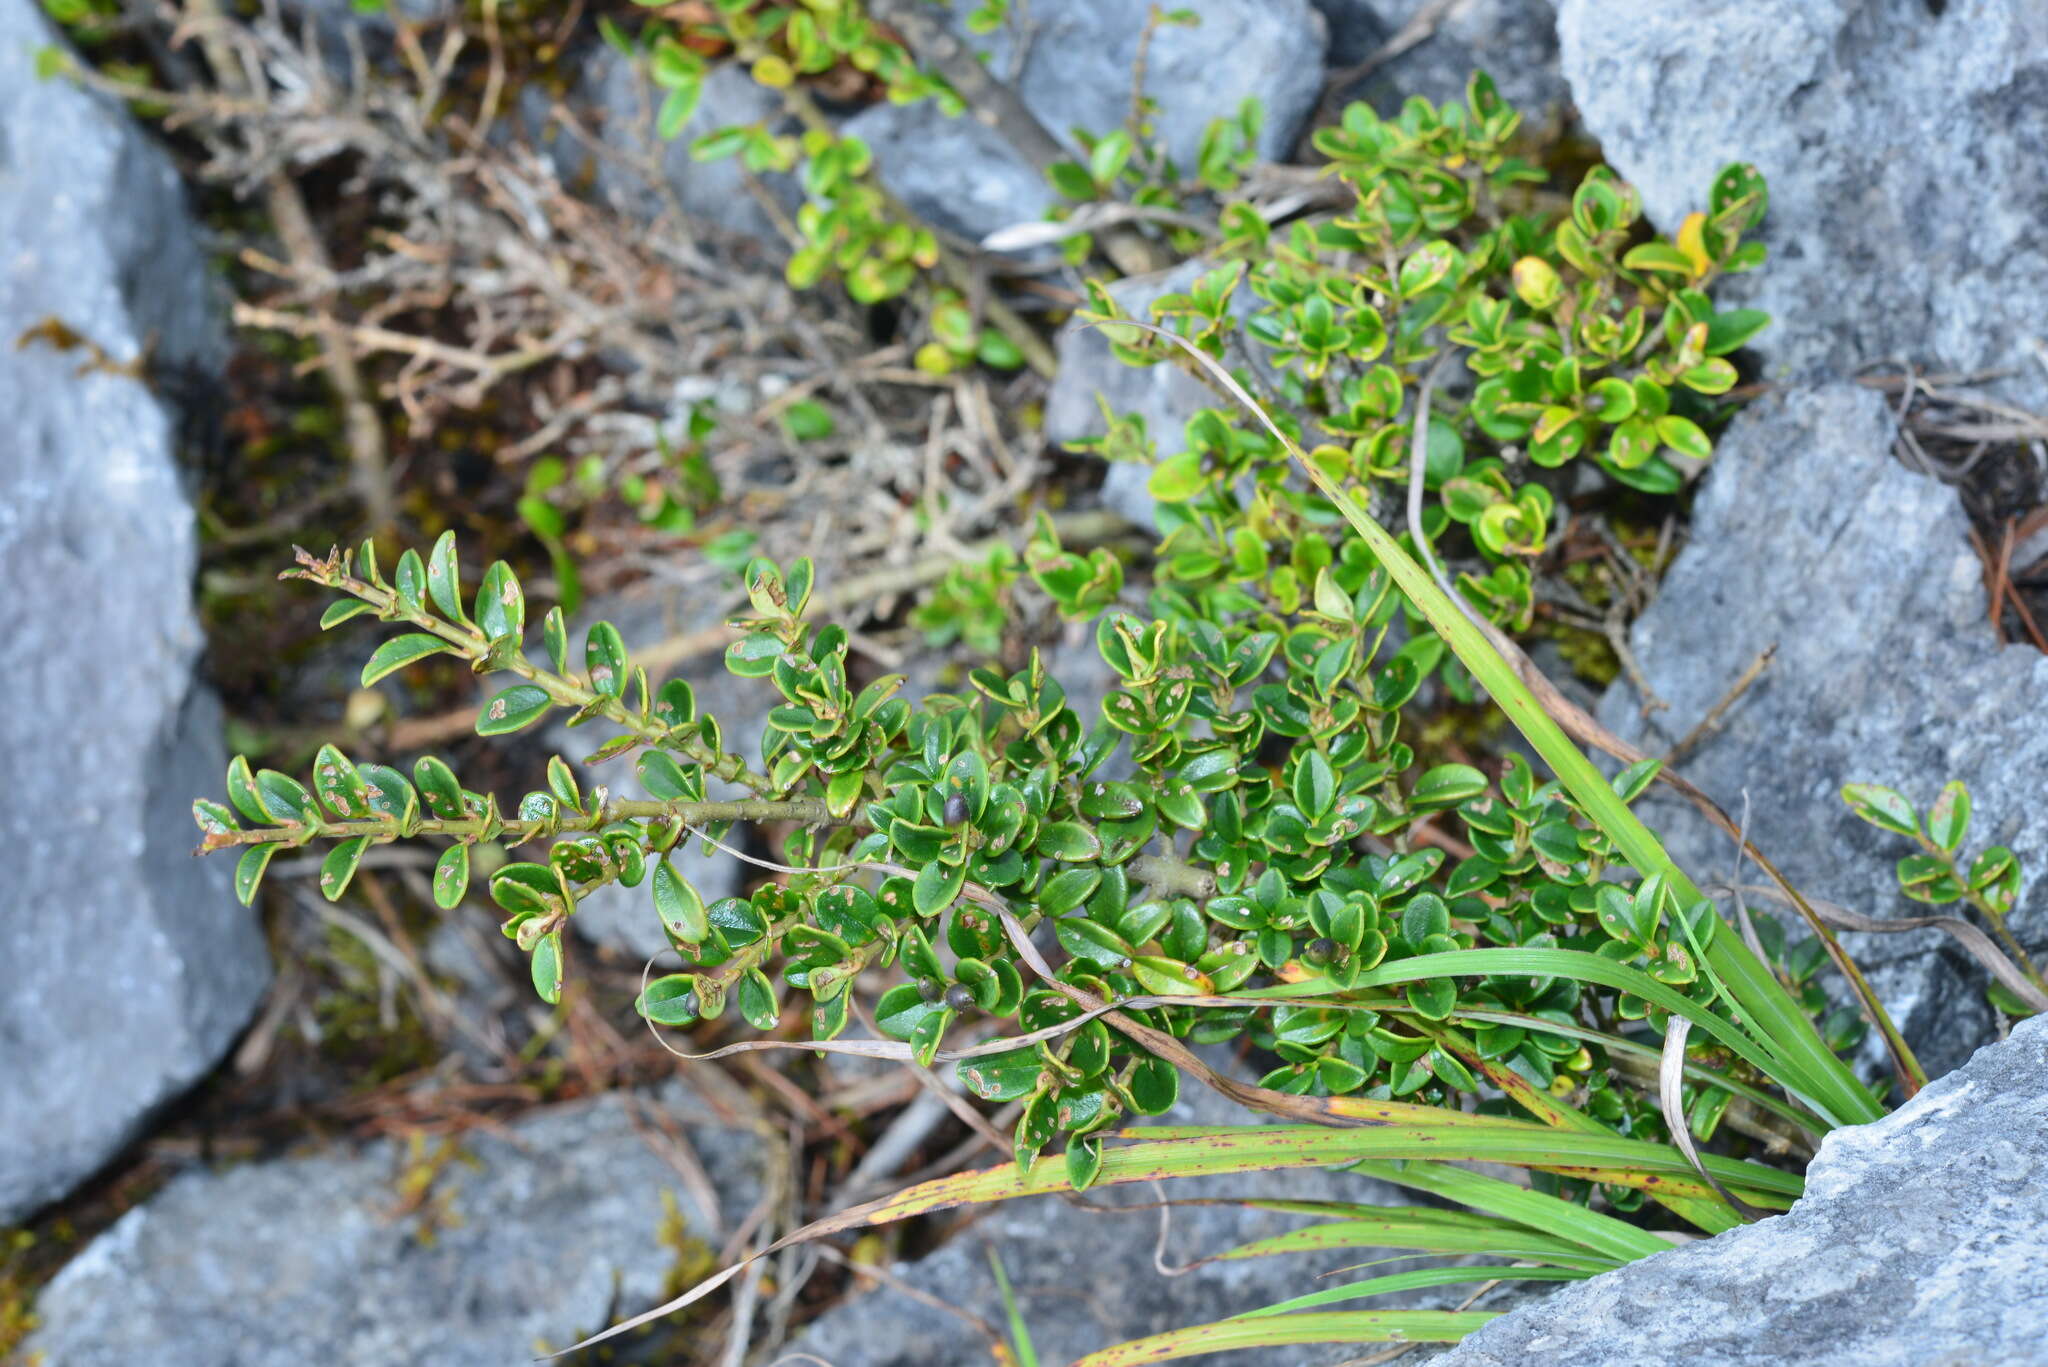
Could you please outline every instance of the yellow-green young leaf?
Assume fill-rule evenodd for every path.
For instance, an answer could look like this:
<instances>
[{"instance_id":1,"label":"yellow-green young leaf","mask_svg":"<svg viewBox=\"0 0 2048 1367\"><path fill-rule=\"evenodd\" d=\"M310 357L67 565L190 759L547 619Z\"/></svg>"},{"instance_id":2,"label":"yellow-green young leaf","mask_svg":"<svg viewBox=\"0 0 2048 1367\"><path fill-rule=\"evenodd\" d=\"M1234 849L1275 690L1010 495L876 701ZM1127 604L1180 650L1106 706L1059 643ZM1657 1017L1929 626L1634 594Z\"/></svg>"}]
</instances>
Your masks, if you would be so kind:
<instances>
[{"instance_id":1,"label":"yellow-green young leaf","mask_svg":"<svg viewBox=\"0 0 2048 1367\"><path fill-rule=\"evenodd\" d=\"M1633 415L1636 404L1634 388L1625 381L1612 376L1597 381L1592 387L1587 402L1587 410L1602 422L1612 424L1621 422Z\"/></svg>"},{"instance_id":2,"label":"yellow-green young leaf","mask_svg":"<svg viewBox=\"0 0 2048 1367\"><path fill-rule=\"evenodd\" d=\"M537 994L545 1004L556 1005L559 1001L564 979L562 932L555 930L542 935L533 948L531 963L532 981Z\"/></svg>"},{"instance_id":3,"label":"yellow-green young leaf","mask_svg":"<svg viewBox=\"0 0 2048 1367\"><path fill-rule=\"evenodd\" d=\"M1908 837L1917 837L1920 833L1917 817L1910 802L1896 791L1880 785L1851 783L1842 787L1841 796L1854 814L1872 824Z\"/></svg>"},{"instance_id":4,"label":"yellow-green young leaf","mask_svg":"<svg viewBox=\"0 0 2048 1367\"><path fill-rule=\"evenodd\" d=\"M234 878L236 894L241 903L246 906L251 904L272 856L279 847L275 842L250 846L239 859Z\"/></svg>"},{"instance_id":5,"label":"yellow-green young leaf","mask_svg":"<svg viewBox=\"0 0 2048 1367\"><path fill-rule=\"evenodd\" d=\"M1147 482L1147 489L1156 500L1170 503L1185 502L1201 492L1207 482L1202 470L1200 452L1189 450L1175 455L1158 464Z\"/></svg>"},{"instance_id":6,"label":"yellow-green young leaf","mask_svg":"<svg viewBox=\"0 0 2048 1367\"><path fill-rule=\"evenodd\" d=\"M1676 247L1664 242L1649 242L1632 248L1622 257L1622 264L1629 269L1663 272L1689 279L1694 273L1694 266L1685 253Z\"/></svg>"},{"instance_id":7,"label":"yellow-green young leaf","mask_svg":"<svg viewBox=\"0 0 2048 1367\"><path fill-rule=\"evenodd\" d=\"M549 790L560 808L579 813L584 811L581 790L573 771L561 755L550 756L546 766L546 774Z\"/></svg>"},{"instance_id":8,"label":"yellow-green young leaf","mask_svg":"<svg viewBox=\"0 0 2048 1367\"><path fill-rule=\"evenodd\" d=\"M1318 570L1314 583L1313 598L1315 609L1318 613L1338 621L1349 622L1353 615L1353 605L1351 597L1337 584L1327 566Z\"/></svg>"},{"instance_id":9,"label":"yellow-green young leaf","mask_svg":"<svg viewBox=\"0 0 2048 1367\"><path fill-rule=\"evenodd\" d=\"M1959 781L1952 781L1945 785L1929 812L1927 819L1927 834L1942 850L1953 852L1960 846L1966 834L1971 815L1971 800L1966 787Z\"/></svg>"},{"instance_id":10,"label":"yellow-green young leaf","mask_svg":"<svg viewBox=\"0 0 2048 1367\"><path fill-rule=\"evenodd\" d=\"M1722 394L1733 388L1739 377L1733 365L1723 359L1710 358L1683 372L1679 377L1680 383L1698 392L1711 395Z\"/></svg>"},{"instance_id":11,"label":"yellow-green young leaf","mask_svg":"<svg viewBox=\"0 0 2048 1367\"><path fill-rule=\"evenodd\" d=\"M824 248L817 246L807 246L792 254L785 268L785 280L793 289L804 290L815 286L823 277L830 264L830 255Z\"/></svg>"},{"instance_id":12,"label":"yellow-green young leaf","mask_svg":"<svg viewBox=\"0 0 2048 1367\"><path fill-rule=\"evenodd\" d=\"M454 648L439 637L424 633L410 633L386 642L377 649L363 668L361 679L362 686L369 687L390 674L410 664L436 654L450 651Z\"/></svg>"},{"instance_id":13,"label":"yellow-green young leaf","mask_svg":"<svg viewBox=\"0 0 2048 1367\"><path fill-rule=\"evenodd\" d=\"M1190 965L1177 960L1158 956L1136 956L1131 961L1129 970L1149 993L1160 996L1203 996L1213 994L1214 983Z\"/></svg>"},{"instance_id":14,"label":"yellow-green young leaf","mask_svg":"<svg viewBox=\"0 0 2048 1367\"><path fill-rule=\"evenodd\" d=\"M1514 290L1522 302L1538 312L1547 311L1557 303L1562 294L1562 283L1555 269L1539 257L1525 256L1516 261L1510 273Z\"/></svg>"},{"instance_id":15,"label":"yellow-green young leaf","mask_svg":"<svg viewBox=\"0 0 2048 1367\"><path fill-rule=\"evenodd\" d=\"M1398 274L1398 288L1402 297L1412 297L1437 285L1462 265L1462 259L1456 248L1446 241L1437 240L1426 244L1416 250L1401 264Z\"/></svg>"},{"instance_id":16,"label":"yellow-green young leaf","mask_svg":"<svg viewBox=\"0 0 2048 1367\"><path fill-rule=\"evenodd\" d=\"M550 710L551 703L545 690L539 686L522 684L505 689L487 702L480 711L475 725L476 733L481 736L493 736L515 732L537 721Z\"/></svg>"},{"instance_id":17,"label":"yellow-green young leaf","mask_svg":"<svg viewBox=\"0 0 2048 1367\"><path fill-rule=\"evenodd\" d=\"M438 859L432 881L433 896L437 905L445 910L452 910L460 904L467 892L470 876L470 846L464 842L446 848Z\"/></svg>"},{"instance_id":18,"label":"yellow-green young leaf","mask_svg":"<svg viewBox=\"0 0 2048 1367\"><path fill-rule=\"evenodd\" d=\"M1675 415L1667 415L1657 419L1655 425L1658 437L1665 445L1680 454L1696 460L1705 461L1712 457L1712 443L1698 426L1689 419Z\"/></svg>"}]
</instances>

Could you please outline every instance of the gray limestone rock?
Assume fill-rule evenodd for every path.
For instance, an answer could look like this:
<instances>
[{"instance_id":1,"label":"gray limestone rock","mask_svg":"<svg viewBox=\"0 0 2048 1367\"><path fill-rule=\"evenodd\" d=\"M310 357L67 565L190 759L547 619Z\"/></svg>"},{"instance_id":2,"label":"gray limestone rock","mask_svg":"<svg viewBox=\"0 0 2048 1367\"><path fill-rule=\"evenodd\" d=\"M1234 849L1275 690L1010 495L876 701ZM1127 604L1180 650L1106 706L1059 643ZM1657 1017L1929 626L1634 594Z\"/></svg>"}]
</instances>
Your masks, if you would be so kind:
<instances>
[{"instance_id":1,"label":"gray limestone rock","mask_svg":"<svg viewBox=\"0 0 2048 1367\"><path fill-rule=\"evenodd\" d=\"M1346 98L1364 98L1384 115L1394 114L1409 95L1421 95L1437 105L1463 101L1469 74L1476 69L1486 70L1503 97L1521 111L1531 126L1570 104L1571 92L1559 67L1555 0L1464 0L1445 9L1427 38L1378 67L1359 87L1344 92ZM1331 39L1330 65L1340 68L1358 64L1404 28L1430 0L1314 0L1329 24Z\"/></svg>"},{"instance_id":2,"label":"gray limestone rock","mask_svg":"<svg viewBox=\"0 0 2048 1367\"><path fill-rule=\"evenodd\" d=\"M927 223L975 242L999 229L1040 220L1059 199L1039 171L995 130L971 116L947 117L932 100L913 105L876 104L844 123L842 132L867 142L884 185Z\"/></svg>"},{"instance_id":3,"label":"gray limestone rock","mask_svg":"<svg viewBox=\"0 0 2048 1367\"><path fill-rule=\"evenodd\" d=\"M622 1093L540 1112L499 1133L472 1129L437 1171L418 1209L401 1209L400 1177L423 1158L398 1141L181 1175L87 1246L44 1290L36 1308L43 1325L25 1349L63 1367L296 1367L314 1361L346 1367L432 1362L437 1367L512 1367L658 1302L679 1251L661 1240L665 1192L671 1192L692 1236L716 1244L757 1200L756 1144L750 1135L717 1129L704 1105L675 1084L640 1102ZM718 1228L630 1121L627 1106L656 1105L685 1127L720 1196Z\"/></svg>"},{"instance_id":4,"label":"gray limestone rock","mask_svg":"<svg viewBox=\"0 0 2048 1367\"><path fill-rule=\"evenodd\" d=\"M1893 421L1876 392L1844 384L1759 399L1727 428L1695 505L1692 536L1631 638L1650 687L1669 705L1648 740L1633 689L1617 684L1599 709L1604 724L1658 754L1705 715L1762 649L1775 642L1778 652L1758 682L1728 711L1725 725L1685 761L1684 773L1734 813L1748 790L1753 839L1802 891L1874 917L1925 913L1898 893L1893 866L1911 847L1852 816L1837 795L1845 782L1877 782L1897 789L1924 808L1948 778L1965 780L1975 799L1975 825L1965 849L2007 843L2031 873L2010 924L2037 951L2048 942L2048 827L2038 817L2048 738L2038 719L2048 695L2048 659L2025 645L1999 649L1987 624L1980 570L1952 490L1900 467L1889 454ZM1901 934L1845 936L1932 1074L1953 1067L1992 1035L1982 970L1934 929ZM1687 805L1654 789L1640 807L1695 877L1726 875L1733 845Z\"/></svg>"},{"instance_id":5,"label":"gray limestone rock","mask_svg":"<svg viewBox=\"0 0 2048 1367\"><path fill-rule=\"evenodd\" d=\"M1186 448L1185 424L1198 410L1219 404L1215 393L1180 366L1164 362L1147 367L1129 366L1116 359L1100 329L1069 322L1057 336L1058 370L1045 402L1043 432L1047 441L1058 444L1101 435L1109 429L1104 413L1141 416L1159 459L1175 454ZM1167 271L1115 281L1108 288L1123 315L1150 320L1152 302L1164 295L1186 290L1215 263L1197 257ZM1152 467L1141 463L1119 462L1110 464L1101 493L1102 503L1142 529L1154 526L1155 503L1146 487ZM1241 283L1232 298L1232 310L1241 320L1263 304ZM1235 356L1232 363L1248 359L1258 374L1273 375L1260 357Z\"/></svg>"},{"instance_id":6,"label":"gray limestone rock","mask_svg":"<svg viewBox=\"0 0 2048 1367\"><path fill-rule=\"evenodd\" d=\"M0 841L10 854L4 929L10 971L0 1018L0 1226L63 1194L116 1154L151 1112L207 1072L251 1014L270 973L261 931L230 891L231 860L193 860L192 797L218 791L224 762L218 706L194 677L202 640L191 599L197 536L177 464L181 420L197 417L161 396L204 388L223 360L224 339L209 293L211 280L173 168L118 109L66 82L34 75L36 49L59 40L32 0L0 0L0 413L0 637L8 641L7 706L0 710L0 764L15 798L0 808ZM28 335L42 327L102 348L113 367L146 358L149 383L90 363L90 352Z\"/></svg>"},{"instance_id":7,"label":"gray limestone rock","mask_svg":"<svg viewBox=\"0 0 2048 1367\"><path fill-rule=\"evenodd\" d=\"M2038 1272L2048 1257L2048 1019L2033 1019L1934 1084L1885 1120L1829 1134L1808 1173L1806 1194L1788 1213L1573 1284L1495 1321L1437 1360L1446 1367L1600 1367L1683 1361L1696 1367L1915 1367L2048 1363L2048 1290Z\"/></svg>"},{"instance_id":8,"label":"gray limestone rock","mask_svg":"<svg viewBox=\"0 0 2048 1367\"><path fill-rule=\"evenodd\" d=\"M559 174L571 188L590 182L598 199L617 211L651 222L676 205L694 219L758 243L773 255L787 250L772 218L751 192L737 157L700 162L690 156L691 142L724 127L779 122L783 113L777 93L755 83L744 68L730 63L716 64L704 79L699 106L676 138L664 143L658 137L654 118L664 92L654 85L644 65L605 45L591 52L576 100L589 109L604 145L603 153L561 135L550 138ZM754 179L787 210L802 200L794 176L765 172Z\"/></svg>"},{"instance_id":9,"label":"gray limestone rock","mask_svg":"<svg viewBox=\"0 0 2048 1367\"><path fill-rule=\"evenodd\" d=\"M1586 123L1618 170L1641 189L1649 216L1667 232L1703 203L1712 177L1727 161L1752 161L1768 176L1772 203L1761 236L1773 249L1764 269L1726 281L1717 299L1765 308L1777 321L1755 344L1776 374L1849 373L1899 356L1934 368L2020 367L2008 393L2035 407L2048 406L2048 381L2027 348L2048 312L2048 179L2040 172L2048 135L2048 9L2034 0L1958 0L1941 6L1914 0L1638 0L1621 23L1608 0L1564 0L1558 17L1564 70Z\"/></svg>"},{"instance_id":10,"label":"gray limestone rock","mask_svg":"<svg viewBox=\"0 0 2048 1367\"><path fill-rule=\"evenodd\" d=\"M1204 130L1213 118L1234 116L1245 98L1260 97L1266 114L1258 150L1269 159L1286 155L1319 96L1326 43L1324 22L1308 0L1191 0L1166 8L1191 10L1201 21L1193 26L1161 25L1154 34L1145 63L1145 90L1160 106L1155 124L1171 154L1185 169L1193 164ZM1025 104L1050 133L1073 146L1072 128L1099 134L1123 127L1129 114L1134 69L1149 6L1122 0L1036 0L1011 11L1030 27L1021 73L1015 69L1018 46L1013 25L982 35L968 34L961 20L978 5L972 0L954 0L955 21L976 50L987 54L993 74L1014 85Z\"/></svg>"},{"instance_id":11,"label":"gray limestone rock","mask_svg":"<svg viewBox=\"0 0 2048 1367\"><path fill-rule=\"evenodd\" d=\"M1387 1255L1387 1250L1349 1249L1212 1263L1175 1277L1154 1270L1160 1227L1156 1201L1238 1197L1409 1204L1413 1195L1376 1180L1335 1171L1297 1170L1250 1174L1238 1179L1183 1179L1154 1188L1138 1185L1090 1190L1085 1210L1050 1197L1003 1203L955 1234L934 1253L891 1270L920 1290L1001 1329L1008 1321L988 1259L991 1250L1001 1258L1041 1363L1064 1363L1125 1340L1233 1315L1313 1291L1318 1275ZM987 1349L961 1317L887 1288L859 1295L816 1320L791 1349L816 1354L838 1367L948 1367L986 1359ZM1301 1217L1223 1204L1174 1206L1163 1257L1175 1266L1299 1227ZM1360 1347L1321 1345L1287 1350L1225 1353L1201 1359L1218 1367L1307 1367L1355 1358ZM1159 1123L1178 1125L1247 1124L1241 1107L1185 1079L1180 1102ZM1456 1289L1374 1298L1371 1308L1449 1308L1465 1294Z\"/></svg>"}]
</instances>

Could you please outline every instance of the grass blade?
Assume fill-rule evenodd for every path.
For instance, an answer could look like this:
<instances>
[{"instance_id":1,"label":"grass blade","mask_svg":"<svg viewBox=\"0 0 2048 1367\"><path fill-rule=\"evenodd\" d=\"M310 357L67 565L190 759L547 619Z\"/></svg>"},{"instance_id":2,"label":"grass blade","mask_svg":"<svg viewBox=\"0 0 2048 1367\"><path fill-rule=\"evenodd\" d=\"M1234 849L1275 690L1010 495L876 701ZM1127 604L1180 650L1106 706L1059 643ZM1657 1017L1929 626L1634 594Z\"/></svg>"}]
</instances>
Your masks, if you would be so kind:
<instances>
[{"instance_id":1,"label":"grass blade","mask_svg":"<svg viewBox=\"0 0 2048 1367\"><path fill-rule=\"evenodd\" d=\"M1588 1253L1569 1242L1505 1224L1495 1228L1466 1228L1408 1219L1400 1208L1388 1208L1377 1217L1324 1222L1254 1240L1202 1260L1207 1262L1237 1262L1285 1254L1316 1253L1348 1249L1401 1249L1419 1253L1464 1254L1543 1262L1593 1273L1622 1265L1615 1259Z\"/></svg>"},{"instance_id":2,"label":"grass blade","mask_svg":"<svg viewBox=\"0 0 2048 1367\"><path fill-rule=\"evenodd\" d=\"M1348 1311L1281 1315L1263 1318L1227 1320L1183 1328L1117 1345L1077 1360L1072 1367L1127 1367L1233 1350L1324 1343L1415 1342L1456 1342L1497 1316L1495 1312L1415 1311Z\"/></svg>"},{"instance_id":3,"label":"grass blade","mask_svg":"<svg viewBox=\"0 0 2048 1367\"><path fill-rule=\"evenodd\" d=\"M1004 1265L998 1252L991 1246L988 1251L989 1260L1005 1310L1012 1351L1016 1359L1016 1367L1039 1367L1034 1345Z\"/></svg>"},{"instance_id":4,"label":"grass blade","mask_svg":"<svg viewBox=\"0 0 2048 1367\"><path fill-rule=\"evenodd\" d=\"M1566 1200L1485 1175L1438 1163L1362 1162L1354 1170L1383 1181L1440 1196L1474 1210L1487 1212L1533 1230L1542 1231L1623 1263L1672 1248L1670 1240L1610 1216Z\"/></svg>"},{"instance_id":5,"label":"grass blade","mask_svg":"<svg viewBox=\"0 0 2048 1367\"><path fill-rule=\"evenodd\" d=\"M1485 1281L1561 1281L1582 1280L1594 1273L1569 1267L1532 1268L1468 1264L1412 1270L1379 1276L1332 1287L1231 1317L1235 1319L1252 1319L1306 1310L1350 1300L1431 1287Z\"/></svg>"}]
</instances>

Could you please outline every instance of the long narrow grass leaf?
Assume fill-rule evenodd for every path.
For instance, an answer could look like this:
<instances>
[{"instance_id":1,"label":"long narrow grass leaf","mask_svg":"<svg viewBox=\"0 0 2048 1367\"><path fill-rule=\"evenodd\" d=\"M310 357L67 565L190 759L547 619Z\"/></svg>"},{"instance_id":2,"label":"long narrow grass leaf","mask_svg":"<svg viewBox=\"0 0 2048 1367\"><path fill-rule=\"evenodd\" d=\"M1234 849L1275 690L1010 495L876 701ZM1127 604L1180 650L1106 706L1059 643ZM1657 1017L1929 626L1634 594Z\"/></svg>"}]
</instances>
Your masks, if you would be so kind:
<instances>
[{"instance_id":1,"label":"long narrow grass leaf","mask_svg":"<svg viewBox=\"0 0 2048 1367\"><path fill-rule=\"evenodd\" d=\"M1278 1255L1325 1252L1338 1249L1403 1249L1421 1253L1465 1254L1538 1261L1589 1271L1612 1269L1634 1258L1617 1258L1591 1253L1567 1240L1527 1230L1506 1221L1492 1229L1465 1229L1403 1219L1399 1208L1389 1208L1376 1218L1324 1222L1251 1241L1210 1257L1203 1262L1235 1262Z\"/></svg>"},{"instance_id":2,"label":"long narrow grass leaf","mask_svg":"<svg viewBox=\"0 0 2048 1367\"><path fill-rule=\"evenodd\" d=\"M1350 1311L1306 1313L1245 1320L1227 1320L1183 1328L1121 1344L1078 1359L1072 1367L1126 1367L1234 1350L1325 1343L1418 1342L1456 1342L1496 1317L1494 1312L1458 1311Z\"/></svg>"},{"instance_id":3,"label":"long narrow grass leaf","mask_svg":"<svg viewBox=\"0 0 2048 1367\"><path fill-rule=\"evenodd\" d=\"M992 1246L987 1250L991 1268L1005 1310L1011 1350L1016 1360L1016 1367L1039 1367L1034 1344L1005 1267L997 1250Z\"/></svg>"},{"instance_id":4,"label":"long narrow grass leaf","mask_svg":"<svg viewBox=\"0 0 2048 1367\"><path fill-rule=\"evenodd\" d=\"M1386 1182L1435 1195L1568 1241L1583 1248L1625 1262L1672 1248L1671 1240L1570 1201L1483 1174L1443 1164L1369 1161L1358 1165L1355 1170Z\"/></svg>"},{"instance_id":5,"label":"long narrow grass leaf","mask_svg":"<svg viewBox=\"0 0 2048 1367\"><path fill-rule=\"evenodd\" d=\"M1566 1267L1535 1268L1478 1264L1416 1269L1334 1286L1231 1317L1241 1320L1309 1310L1346 1301L1433 1287L1487 1281L1573 1281L1596 1275L1593 1271Z\"/></svg>"}]
</instances>

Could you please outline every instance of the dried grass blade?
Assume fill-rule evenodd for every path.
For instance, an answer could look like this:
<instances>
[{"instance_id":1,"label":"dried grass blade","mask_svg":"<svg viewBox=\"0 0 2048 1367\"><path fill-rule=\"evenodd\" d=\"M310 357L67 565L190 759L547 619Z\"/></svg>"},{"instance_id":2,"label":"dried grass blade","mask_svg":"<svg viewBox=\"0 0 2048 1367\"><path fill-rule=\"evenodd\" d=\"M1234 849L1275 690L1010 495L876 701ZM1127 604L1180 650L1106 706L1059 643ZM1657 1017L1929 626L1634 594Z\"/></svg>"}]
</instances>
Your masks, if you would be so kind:
<instances>
[{"instance_id":1,"label":"dried grass blade","mask_svg":"<svg viewBox=\"0 0 2048 1367\"><path fill-rule=\"evenodd\" d=\"M1692 1022L1674 1015L1668 1019L1659 1070L1659 1104L1669 1132L1675 1144L1703 1181L1746 1221L1756 1221L1771 1213L1749 1205L1724 1187L1705 1167L1690 1131L1682 1096L1685 1066L1685 1052Z\"/></svg>"}]
</instances>

